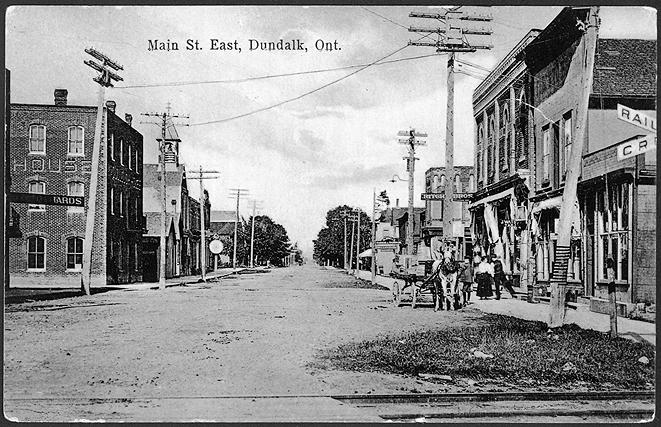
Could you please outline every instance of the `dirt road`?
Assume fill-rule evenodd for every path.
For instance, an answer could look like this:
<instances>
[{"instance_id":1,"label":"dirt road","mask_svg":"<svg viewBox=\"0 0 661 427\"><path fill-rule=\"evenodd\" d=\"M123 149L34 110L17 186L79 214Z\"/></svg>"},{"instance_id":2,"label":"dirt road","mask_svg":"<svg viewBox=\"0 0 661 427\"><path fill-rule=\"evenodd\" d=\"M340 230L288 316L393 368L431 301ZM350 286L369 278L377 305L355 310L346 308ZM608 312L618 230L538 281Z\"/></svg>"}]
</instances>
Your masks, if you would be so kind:
<instances>
[{"instance_id":1,"label":"dirt road","mask_svg":"<svg viewBox=\"0 0 661 427\"><path fill-rule=\"evenodd\" d=\"M298 420L365 420L362 415L337 408L338 403L305 401L307 395L366 393L400 393L414 390L434 392L442 391L434 384L394 375L319 370L310 366L317 351L348 341L367 339L388 332L479 321L481 313L475 310L435 313L429 308L392 307L390 291L352 288L354 279L342 272L313 266L275 269L269 273L240 276L218 282L157 290L116 291L96 295L5 306L5 416L23 421L68 421L79 419L127 420L138 421L210 419L217 420L246 420L287 419L297 410L308 415ZM209 398L224 396L257 396L261 395L289 396L277 405L253 400L251 405L240 399L212 404Z\"/></svg>"}]
</instances>

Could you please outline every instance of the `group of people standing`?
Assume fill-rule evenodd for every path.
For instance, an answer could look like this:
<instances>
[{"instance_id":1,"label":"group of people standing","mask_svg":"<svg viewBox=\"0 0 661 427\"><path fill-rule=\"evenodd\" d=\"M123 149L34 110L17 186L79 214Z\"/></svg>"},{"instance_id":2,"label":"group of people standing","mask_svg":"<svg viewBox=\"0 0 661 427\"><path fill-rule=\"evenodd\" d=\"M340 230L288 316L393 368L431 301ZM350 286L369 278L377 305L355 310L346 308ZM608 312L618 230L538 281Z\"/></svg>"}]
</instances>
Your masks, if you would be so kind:
<instances>
[{"instance_id":1,"label":"group of people standing","mask_svg":"<svg viewBox=\"0 0 661 427\"><path fill-rule=\"evenodd\" d=\"M495 294L497 300L501 299L501 287L505 288L514 299L515 292L511 282L504 273L502 260L496 256L481 255L477 254L472 258L466 255L464 263L456 262L452 249L445 249L442 259L435 261L432 267L432 274L425 282L434 283L435 287L434 297L435 301L435 310L447 306L446 310L457 309L463 307L470 303L471 296L474 284L477 284L477 296L481 299L491 298Z\"/></svg>"}]
</instances>

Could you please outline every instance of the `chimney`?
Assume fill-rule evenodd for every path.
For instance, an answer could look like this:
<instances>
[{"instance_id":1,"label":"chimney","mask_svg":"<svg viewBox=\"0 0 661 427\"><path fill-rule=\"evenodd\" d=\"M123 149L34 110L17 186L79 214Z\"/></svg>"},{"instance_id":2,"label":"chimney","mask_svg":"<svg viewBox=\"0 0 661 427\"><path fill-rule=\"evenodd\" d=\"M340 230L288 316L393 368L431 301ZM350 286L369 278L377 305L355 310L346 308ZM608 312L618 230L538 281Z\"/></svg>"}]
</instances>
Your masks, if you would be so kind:
<instances>
[{"instance_id":1,"label":"chimney","mask_svg":"<svg viewBox=\"0 0 661 427\"><path fill-rule=\"evenodd\" d=\"M57 105L67 105L67 97L68 93L67 89L55 89L54 92L54 104Z\"/></svg>"},{"instance_id":2,"label":"chimney","mask_svg":"<svg viewBox=\"0 0 661 427\"><path fill-rule=\"evenodd\" d=\"M399 206L399 198L397 198L396 201L396 206L394 206L398 208Z\"/></svg>"},{"instance_id":3,"label":"chimney","mask_svg":"<svg viewBox=\"0 0 661 427\"><path fill-rule=\"evenodd\" d=\"M132 124L132 115L127 113L125 115L125 121L130 127Z\"/></svg>"},{"instance_id":4,"label":"chimney","mask_svg":"<svg viewBox=\"0 0 661 427\"><path fill-rule=\"evenodd\" d=\"M116 103L115 101L109 100L107 102L106 100L106 105L107 109L113 113L115 113Z\"/></svg>"}]
</instances>

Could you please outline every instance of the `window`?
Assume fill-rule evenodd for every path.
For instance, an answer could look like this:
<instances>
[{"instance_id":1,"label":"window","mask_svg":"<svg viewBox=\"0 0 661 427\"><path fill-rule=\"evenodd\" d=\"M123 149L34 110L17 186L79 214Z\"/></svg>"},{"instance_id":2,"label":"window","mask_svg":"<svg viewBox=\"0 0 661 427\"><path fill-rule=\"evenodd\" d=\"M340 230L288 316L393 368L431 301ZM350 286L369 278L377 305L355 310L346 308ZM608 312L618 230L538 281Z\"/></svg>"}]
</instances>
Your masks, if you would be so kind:
<instances>
[{"instance_id":1,"label":"window","mask_svg":"<svg viewBox=\"0 0 661 427\"><path fill-rule=\"evenodd\" d=\"M627 282L631 280L629 265L630 258L629 253L631 215L631 197L632 185L628 183L620 183L616 184L609 184L606 194L598 192L596 201L598 213L597 222L598 239L597 244L598 257L597 255L598 280L607 281L606 260L611 257L615 262L615 277L617 281Z\"/></svg>"},{"instance_id":2,"label":"window","mask_svg":"<svg viewBox=\"0 0 661 427\"><path fill-rule=\"evenodd\" d=\"M45 194L45 183L41 181L33 181L28 184L28 192L35 194ZM28 204L28 210L33 211L45 211L45 205L36 205Z\"/></svg>"},{"instance_id":3,"label":"window","mask_svg":"<svg viewBox=\"0 0 661 427\"><path fill-rule=\"evenodd\" d=\"M110 191L109 203L110 205L110 213L113 214L114 214L115 201L114 194L114 190L111 186Z\"/></svg>"},{"instance_id":4,"label":"window","mask_svg":"<svg viewBox=\"0 0 661 427\"><path fill-rule=\"evenodd\" d=\"M110 156L111 161L112 160L115 160L115 155L114 138L114 134L111 133L109 139L108 151Z\"/></svg>"},{"instance_id":5,"label":"window","mask_svg":"<svg viewBox=\"0 0 661 427\"><path fill-rule=\"evenodd\" d=\"M128 145L128 168L131 169L132 169L132 158L131 147L132 146Z\"/></svg>"},{"instance_id":6,"label":"window","mask_svg":"<svg viewBox=\"0 0 661 427\"><path fill-rule=\"evenodd\" d=\"M46 243L44 238L37 236L33 236L28 238L27 247L28 263L27 268L30 271L45 271L45 247Z\"/></svg>"},{"instance_id":7,"label":"window","mask_svg":"<svg viewBox=\"0 0 661 427\"><path fill-rule=\"evenodd\" d=\"M140 173L140 165L139 160L138 151L136 148L134 151L134 161L135 169L137 173Z\"/></svg>"},{"instance_id":8,"label":"window","mask_svg":"<svg viewBox=\"0 0 661 427\"><path fill-rule=\"evenodd\" d=\"M572 127L572 112L570 111L563 116L563 138L562 161L562 180L564 181L568 167L571 154L573 128Z\"/></svg>"},{"instance_id":9,"label":"window","mask_svg":"<svg viewBox=\"0 0 661 427\"><path fill-rule=\"evenodd\" d=\"M67 194L70 196L84 196L84 185L82 182L75 181L67 183ZM80 206L68 206L68 212L75 213L80 213L84 212L84 207Z\"/></svg>"},{"instance_id":10,"label":"window","mask_svg":"<svg viewBox=\"0 0 661 427\"><path fill-rule=\"evenodd\" d=\"M482 179L486 184L487 176L487 163L488 159L487 154L488 156L487 150L484 150L482 154L483 156L482 165L483 179Z\"/></svg>"},{"instance_id":11,"label":"window","mask_svg":"<svg viewBox=\"0 0 661 427\"><path fill-rule=\"evenodd\" d=\"M511 156L510 151L510 116L509 109L506 103L503 110L503 122L504 144L504 148L503 163L501 169L507 172L509 164L509 160Z\"/></svg>"},{"instance_id":12,"label":"window","mask_svg":"<svg viewBox=\"0 0 661 427\"><path fill-rule=\"evenodd\" d=\"M84 156L84 128L80 126L74 126L68 128L68 155Z\"/></svg>"},{"instance_id":13,"label":"window","mask_svg":"<svg viewBox=\"0 0 661 427\"><path fill-rule=\"evenodd\" d=\"M542 160L543 182L546 182L550 180L550 167L551 135L549 125L546 125L542 130L543 155Z\"/></svg>"},{"instance_id":14,"label":"window","mask_svg":"<svg viewBox=\"0 0 661 427\"><path fill-rule=\"evenodd\" d=\"M29 153L40 153L45 154L46 152L45 146L46 140L46 129L44 125L31 125L29 129Z\"/></svg>"},{"instance_id":15,"label":"window","mask_svg":"<svg viewBox=\"0 0 661 427\"><path fill-rule=\"evenodd\" d=\"M454 179L455 191L457 193L463 192L462 191L462 187L459 174L456 174Z\"/></svg>"},{"instance_id":16,"label":"window","mask_svg":"<svg viewBox=\"0 0 661 427\"><path fill-rule=\"evenodd\" d=\"M440 187L444 187L445 185L445 180L446 182L445 175L441 175L440 178Z\"/></svg>"},{"instance_id":17,"label":"window","mask_svg":"<svg viewBox=\"0 0 661 427\"><path fill-rule=\"evenodd\" d=\"M83 255L83 239L78 237L73 237L68 239L67 240L67 262L66 269L70 271L82 271Z\"/></svg>"},{"instance_id":18,"label":"window","mask_svg":"<svg viewBox=\"0 0 661 427\"><path fill-rule=\"evenodd\" d=\"M122 138L120 138L119 151L119 156L120 164L124 165L124 142Z\"/></svg>"},{"instance_id":19,"label":"window","mask_svg":"<svg viewBox=\"0 0 661 427\"><path fill-rule=\"evenodd\" d=\"M475 192L475 178L473 174L470 174L469 177L469 191L473 192L474 190Z\"/></svg>"}]
</instances>

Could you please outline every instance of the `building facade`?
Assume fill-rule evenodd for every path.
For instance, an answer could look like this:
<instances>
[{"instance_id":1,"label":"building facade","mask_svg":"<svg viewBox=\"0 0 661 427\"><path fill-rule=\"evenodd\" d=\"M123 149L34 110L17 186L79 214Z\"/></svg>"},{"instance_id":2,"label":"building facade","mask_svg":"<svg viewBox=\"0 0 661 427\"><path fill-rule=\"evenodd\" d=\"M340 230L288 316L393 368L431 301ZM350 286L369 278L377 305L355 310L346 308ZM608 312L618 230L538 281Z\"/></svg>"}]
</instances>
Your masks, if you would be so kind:
<instances>
[{"instance_id":1,"label":"building facade","mask_svg":"<svg viewBox=\"0 0 661 427\"><path fill-rule=\"evenodd\" d=\"M506 274L512 274L514 286L521 286L528 281L528 269L527 262L530 250L528 227L528 194L531 186L530 171L530 142L532 138L529 84L530 80L523 57L524 48L534 41L541 31L534 29L526 34L473 92L473 105L476 128L474 161L476 176L476 190L470 206L472 217L472 234L475 238L474 249L476 253L500 256Z\"/></svg>"},{"instance_id":2,"label":"building facade","mask_svg":"<svg viewBox=\"0 0 661 427\"><path fill-rule=\"evenodd\" d=\"M461 259L467 254L472 254L472 237L470 232L471 218L468 208L471 195L475 190L475 181L474 168L470 166L454 166L455 175L454 190L456 195L463 194L470 198L452 202L453 232L454 239L458 251L456 256ZM443 200L425 200L425 220L422 226L422 233L427 259L438 259L443 239L443 230L444 204ZM437 193L444 194L446 182L445 167L432 167L425 172L425 193Z\"/></svg>"},{"instance_id":3,"label":"building facade","mask_svg":"<svg viewBox=\"0 0 661 427\"><path fill-rule=\"evenodd\" d=\"M26 104L11 104L9 120L11 161L8 165L11 175L11 192L80 196L87 197L92 167L92 153L97 111L97 107L67 105L67 89L55 89L54 105ZM142 280L142 256L141 239L144 221L142 211L142 135L131 127L131 116L127 114L124 121L115 115L115 103L109 100L103 111L103 130L99 163L99 180L91 272L93 288L118 283L129 283ZM12 287L80 287L86 220L86 207L12 203L12 231L9 235L9 265Z\"/></svg>"}]
</instances>

